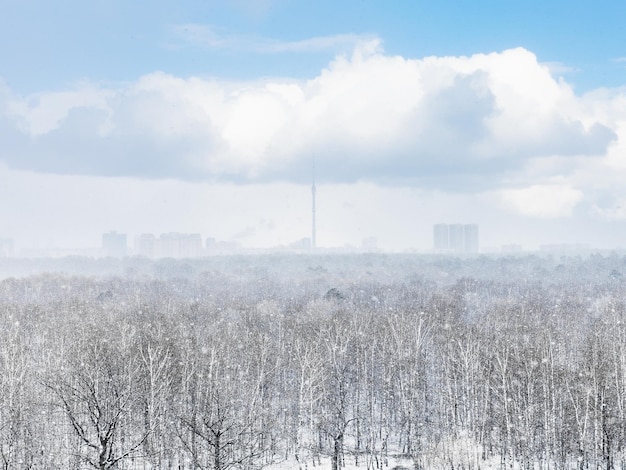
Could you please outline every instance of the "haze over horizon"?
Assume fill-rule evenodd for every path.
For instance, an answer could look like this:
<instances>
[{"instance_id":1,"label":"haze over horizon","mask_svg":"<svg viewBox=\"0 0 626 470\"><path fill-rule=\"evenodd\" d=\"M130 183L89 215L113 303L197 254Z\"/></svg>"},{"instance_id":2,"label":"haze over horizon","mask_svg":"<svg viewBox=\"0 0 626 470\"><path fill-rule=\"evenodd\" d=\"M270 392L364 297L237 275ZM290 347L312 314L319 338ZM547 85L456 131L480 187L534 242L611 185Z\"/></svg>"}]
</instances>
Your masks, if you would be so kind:
<instances>
[{"instance_id":1,"label":"haze over horizon","mask_svg":"<svg viewBox=\"0 0 626 470\"><path fill-rule=\"evenodd\" d=\"M584 244L603 249L626 247L626 33L626 5L605 1L589 4L481 1L476 4L356 1L307 3L284 0L264 0L152 2L147 9L138 2L7 0L0 16L0 237L13 237L17 246L52 245L81 248L99 245L101 234L115 229L132 237L141 233L191 232L252 247L272 247L310 236L311 161L316 161L318 247L358 245L364 238L375 237L381 250L431 249L433 223L478 223L482 247L517 243L527 248L556 243Z\"/></svg>"}]
</instances>

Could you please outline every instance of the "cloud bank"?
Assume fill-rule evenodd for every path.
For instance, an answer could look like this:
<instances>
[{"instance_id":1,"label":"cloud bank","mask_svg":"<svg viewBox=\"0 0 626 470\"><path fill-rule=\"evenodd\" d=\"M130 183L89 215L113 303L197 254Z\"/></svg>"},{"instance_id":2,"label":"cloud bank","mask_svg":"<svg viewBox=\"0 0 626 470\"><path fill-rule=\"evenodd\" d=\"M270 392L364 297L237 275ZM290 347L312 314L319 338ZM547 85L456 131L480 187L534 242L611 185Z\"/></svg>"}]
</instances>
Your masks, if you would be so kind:
<instances>
[{"instance_id":1,"label":"cloud bank","mask_svg":"<svg viewBox=\"0 0 626 470\"><path fill-rule=\"evenodd\" d=\"M133 82L110 86L82 82L66 90L19 96L0 83L0 133L4 142L0 160L10 168L64 174L256 183L281 181L298 183L309 181L314 158L320 181L342 183L365 181L388 185L429 187L458 192L508 187L510 204L543 196L550 187L549 178L566 170L569 161L596 160L605 156L619 141L619 131L625 129L626 113L618 104L624 100L624 93L578 96L564 80L554 76L549 65L541 64L530 51L520 48L468 57L430 57L415 60L385 54L377 40L360 44L350 55L340 55L311 80L271 79L237 82L195 77L182 78L156 71ZM561 204L546 211L566 214L580 198L576 189L559 190ZM314 40L289 47L313 47ZM540 167L530 182L524 176Z\"/></svg>"}]
</instances>

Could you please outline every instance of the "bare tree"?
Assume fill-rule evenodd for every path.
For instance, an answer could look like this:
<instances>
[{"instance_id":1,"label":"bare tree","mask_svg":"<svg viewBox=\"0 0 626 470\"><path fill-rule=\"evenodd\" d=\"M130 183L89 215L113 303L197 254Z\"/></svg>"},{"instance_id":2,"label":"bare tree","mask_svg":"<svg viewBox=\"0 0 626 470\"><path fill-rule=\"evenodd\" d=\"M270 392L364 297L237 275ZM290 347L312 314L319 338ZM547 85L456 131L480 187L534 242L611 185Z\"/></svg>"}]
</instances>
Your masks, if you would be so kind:
<instances>
[{"instance_id":1,"label":"bare tree","mask_svg":"<svg viewBox=\"0 0 626 470\"><path fill-rule=\"evenodd\" d=\"M202 469L225 470L259 463L266 450L266 430L262 426L265 412L262 403L264 373L256 355L260 350L247 350L245 331L228 324L221 324L210 336L203 339L198 356L193 359L197 367L189 371L194 376L188 380L196 384L187 390L195 396L183 399L187 406L179 415L179 436L195 467Z\"/></svg>"},{"instance_id":2,"label":"bare tree","mask_svg":"<svg viewBox=\"0 0 626 470\"><path fill-rule=\"evenodd\" d=\"M28 350L20 333L19 322L12 325L4 325L3 335L0 339L0 455L2 468L7 470L16 466L18 461L28 465L32 458L30 444L28 440L30 415L29 411L31 403L29 395L32 391L30 387L28 370L29 366Z\"/></svg>"},{"instance_id":3,"label":"bare tree","mask_svg":"<svg viewBox=\"0 0 626 470\"><path fill-rule=\"evenodd\" d=\"M121 461L139 455L142 446L150 433L150 429L145 429L140 420L141 415L140 398L136 381L140 366L130 353L123 341L126 331L116 337L107 330L96 328L91 325L84 328L77 343L71 348L67 366L47 379L45 384L66 416L69 425L79 444L75 452L75 457L94 468L100 470L115 469Z\"/></svg>"},{"instance_id":4,"label":"bare tree","mask_svg":"<svg viewBox=\"0 0 626 470\"><path fill-rule=\"evenodd\" d=\"M161 468L173 464L176 448L170 444L175 441L175 434L170 424L175 418L174 402L176 401L181 375L180 340L179 333L172 323L159 317L158 313L152 313L147 323L137 325L138 335L131 352L138 366L138 375L136 379L139 404L143 413L143 432L148 436L143 443L143 454L153 468Z\"/></svg>"},{"instance_id":5,"label":"bare tree","mask_svg":"<svg viewBox=\"0 0 626 470\"><path fill-rule=\"evenodd\" d=\"M328 452L331 458L331 470L338 470L342 464L344 448L344 442L348 428L357 418L353 413L352 403L354 399L356 387L355 379L356 375L356 338L360 333L352 328L356 325L350 323L350 312L338 311L329 322L322 323L314 340L322 350L325 361L323 365L323 379L318 407L317 425L322 434L330 440L330 448Z\"/></svg>"}]
</instances>

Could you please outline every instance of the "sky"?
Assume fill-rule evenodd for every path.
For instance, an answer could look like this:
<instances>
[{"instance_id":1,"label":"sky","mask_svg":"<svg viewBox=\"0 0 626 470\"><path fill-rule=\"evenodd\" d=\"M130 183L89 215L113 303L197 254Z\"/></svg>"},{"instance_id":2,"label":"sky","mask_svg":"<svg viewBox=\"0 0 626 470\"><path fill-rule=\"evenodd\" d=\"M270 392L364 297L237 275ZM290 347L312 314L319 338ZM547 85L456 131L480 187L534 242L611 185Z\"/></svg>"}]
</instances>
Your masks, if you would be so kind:
<instances>
[{"instance_id":1,"label":"sky","mask_svg":"<svg viewBox=\"0 0 626 470\"><path fill-rule=\"evenodd\" d=\"M143 233L186 232L258 248L286 245L310 235L313 165L317 188L317 242L320 247L358 246L373 236L381 249L389 251L429 251L434 223L477 223L483 250L514 244L531 250L546 244L580 244L602 249L626 247L626 3L611 1L406 1L176 0L90 0L0 0L0 237L12 237L17 247L99 247L102 233L115 230L133 238Z\"/></svg>"}]
</instances>

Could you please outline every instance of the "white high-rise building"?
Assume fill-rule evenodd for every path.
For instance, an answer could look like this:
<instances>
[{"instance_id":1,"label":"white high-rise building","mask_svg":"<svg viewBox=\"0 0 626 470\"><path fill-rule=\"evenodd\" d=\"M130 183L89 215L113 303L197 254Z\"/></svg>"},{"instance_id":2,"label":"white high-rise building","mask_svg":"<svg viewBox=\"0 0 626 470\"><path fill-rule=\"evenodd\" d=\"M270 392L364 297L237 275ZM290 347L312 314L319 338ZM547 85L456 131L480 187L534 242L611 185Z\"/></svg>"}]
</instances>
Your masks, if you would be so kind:
<instances>
[{"instance_id":1,"label":"white high-rise building","mask_svg":"<svg viewBox=\"0 0 626 470\"><path fill-rule=\"evenodd\" d=\"M461 224L449 224L449 248L451 252L458 253L463 253L465 250L465 245L464 226Z\"/></svg>"},{"instance_id":2,"label":"white high-rise building","mask_svg":"<svg viewBox=\"0 0 626 470\"><path fill-rule=\"evenodd\" d=\"M180 257L185 258L192 258L202 256L203 252L202 242L202 238L200 234L181 234L179 241L180 248L179 251Z\"/></svg>"},{"instance_id":3,"label":"white high-rise building","mask_svg":"<svg viewBox=\"0 0 626 470\"><path fill-rule=\"evenodd\" d=\"M118 233L113 231L102 235L102 249L105 256L110 257L122 257L126 256L127 252L127 234Z\"/></svg>"},{"instance_id":4,"label":"white high-rise building","mask_svg":"<svg viewBox=\"0 0 626 470\"><path fill-rule=\"evenodd\" d=\"M448 250L449 246L449 234L448 225L443 223L433 225L433 247L436 252L444 252Z\"/></svg>"},{"instance_id":5,"label":"white high-rise building","mask_svg":"<svg viewBox=\"0 0 626 470\"><path fill-rule=\"evenodd\" d=\"M441 223L433 225L433 248L435 252L442 253L461 253L474 254L479 252L479 246L478 225L474 224L447 224Z\"/></svg>"},{"instance_id":6,"label":"white high-rise building","mask_svg":"<svg viewBox=\"0 0 626 470\"><path fill-rule=\"evenodd\" d=\"M464 227L464 249L465 253L471 254L475 254L479 252L479 236L478 225L474 224L466 224Z\"/></svg>"},{"instance_id":7,"label":"white high-rise building","mask_svg":"<svg viewBox=\"0 0 626 470\"><path fill-rule=\"evenodd\" d=\"M9 257L13 256L14 252L14 247L13 240L9 238L0 238L0 258L5 257Z\"/></svg>"},{"instance_id":8,"label":"white high-rise building","mask_svg":"<svg viewBox=\"0 0 626 470\"><path fill-rule=\"evenodd\" d=\"M158 238L150 233L143 234L136 238L135 243L135 250L138 255L153 258L160 258L164 257L173 258L193 258L202 256L204 253L201 234L190 234L171 232L173 233L163 233Z\"/></svg>"},{"instance_id":9,"label":"white high-rise building","mask_svg":"<svg viewBox=\"0 0 626 470\"><path fill-rule=\"evenodd\" d=\"M157 240L155 236L151 233L146 233L141 235L137 238L135 242L136 252L137 255L152 258L156 257L158 253L157 248Z\"/></svg>"}]
</instances>

